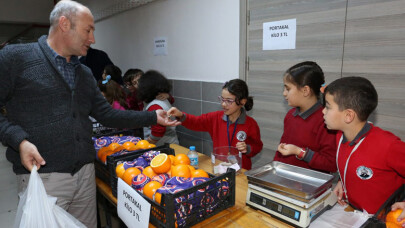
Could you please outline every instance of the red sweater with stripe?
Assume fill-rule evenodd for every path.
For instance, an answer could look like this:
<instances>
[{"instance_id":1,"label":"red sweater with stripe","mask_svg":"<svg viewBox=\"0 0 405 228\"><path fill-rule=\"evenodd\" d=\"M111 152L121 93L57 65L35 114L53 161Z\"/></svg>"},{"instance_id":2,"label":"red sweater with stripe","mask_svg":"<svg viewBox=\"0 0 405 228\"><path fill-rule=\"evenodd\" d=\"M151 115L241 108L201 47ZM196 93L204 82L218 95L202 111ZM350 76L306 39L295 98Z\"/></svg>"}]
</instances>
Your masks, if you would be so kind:
<instances>
[{"instance_id":1,"label":"red sweater with stripe","mask_svg":"<svg viewBox=\"0 0 405 228\"><path fill-rule=\"evenodd\" d=\"M204 114L200 116L195 116L190 114L186 114L186 118L182 124L186 128L196 131L204 131L209 133L213 141L213 148L219 147L228 146L227 122L226 119L224 121L224 111L217 111ZM235 133L232 139L231 146L235 147L238 140L236 137L239 131L244 131L246 134L246 140L244 141L250 149L250 152L242 154L242 168L249 170L252 165L251 158L260 152L263 148L263 144L261 140L260 131L259 127L256 121L252 118L246 115L245 111L243 111L240 116L237 124ZM229 126L229 132L230 138L234 131L235 123L234 123Z\"/></svg>"}]
</instances>

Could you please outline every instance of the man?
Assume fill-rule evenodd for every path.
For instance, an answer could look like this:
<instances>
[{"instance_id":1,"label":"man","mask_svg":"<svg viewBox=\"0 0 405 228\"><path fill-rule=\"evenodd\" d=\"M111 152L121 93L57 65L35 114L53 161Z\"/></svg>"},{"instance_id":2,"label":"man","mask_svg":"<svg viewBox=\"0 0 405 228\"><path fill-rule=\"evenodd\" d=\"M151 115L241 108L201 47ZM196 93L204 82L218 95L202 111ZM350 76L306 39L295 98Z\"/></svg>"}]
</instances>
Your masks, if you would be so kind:
<instances>
[{"instance_id":1,"label":"man","mask_svg":"<svg viewBox=\"0 0 405 228\"><path fill-rule=\"evenodd\" d=\"M77 2L64 0L57 3L50 15L50 28L48 36L43 36L35 43L5 46L0 52L0 107L5 106L7 111L7 117L0 115L0 136L2 143L8 146L6 154L8 160L13 163L13 170L17 175L18 187L20 192L26 188L30 172L34 165L40 167L39 172L44 183L47 193L58 198L57 204L66 210L88 227L96 227L96 192L94 168L93 162L96 155L91 138L92 126L89 115L105 126L120 128L133 128L152 125L158 123L162 125L178 125L178 121L169 121L164 111L144 112L114 110L106 101L99 90L90 69L80 63L77 56L85 56L91 44L95 43L94 34L94 21L90 10Z\"/></svg>"}]
</instances>

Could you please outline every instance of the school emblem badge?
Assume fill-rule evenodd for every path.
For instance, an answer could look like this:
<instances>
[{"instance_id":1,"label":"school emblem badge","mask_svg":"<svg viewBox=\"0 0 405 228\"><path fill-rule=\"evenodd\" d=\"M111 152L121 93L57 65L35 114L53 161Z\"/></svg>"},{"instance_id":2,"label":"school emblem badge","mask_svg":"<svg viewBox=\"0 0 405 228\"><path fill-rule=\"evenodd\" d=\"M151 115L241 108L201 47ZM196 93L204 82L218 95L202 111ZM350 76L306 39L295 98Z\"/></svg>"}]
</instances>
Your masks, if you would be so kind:
<instances>
[{"instance_id":1,"label":"school emblem badge","mask_svg":"<svg viewBox=\"0 0 405 228\"><path fill-rule=\"evenodd\" d=\"M367 180L371 178L373 176L373 172L372 169L369 168L364 166L360 166L356 169L356 173L359 178L363 180Z\"/></svg>"},{"instance_id":2,"label":"school emblem badge","mask_svg":"<svg viewBox=\"0 0 405 228\"><path fill-rule=\"evenodd\" d=\"M237 140L242 142L246 140L247 136L246 132L242 131L239 131L236 136Z\"/></svg>"}]
</instances>

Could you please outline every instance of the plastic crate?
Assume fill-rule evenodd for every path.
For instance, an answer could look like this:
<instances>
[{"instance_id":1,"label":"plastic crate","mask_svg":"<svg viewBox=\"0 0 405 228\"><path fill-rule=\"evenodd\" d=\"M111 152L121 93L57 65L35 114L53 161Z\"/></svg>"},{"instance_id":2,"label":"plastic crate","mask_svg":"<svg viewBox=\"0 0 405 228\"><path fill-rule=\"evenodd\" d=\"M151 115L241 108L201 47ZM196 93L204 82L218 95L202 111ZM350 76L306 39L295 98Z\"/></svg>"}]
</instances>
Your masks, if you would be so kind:
<instances>
[{"instance_id":1,"label":"plastic crate","mask_svg":"<svg viewBox=\"0 0 405 228\"><path fill-rule=\"evenodd\" d=\"M387 199L374 216L366 221L361 227L362 228L384 228L386 227L385 222L386 215L391 211L391 206L396 202L400 202L405 200L405 184L400 187Z\"/></svg>"},{"instance_id":2,"label":"plastic crate","mask_svg":"<svg viewBox=\"0 0 405 228\"><path fill-rule=\"evenodd\" d=\"M142 155L146 152L151 151L160 151L161 153L165 153L169 155L175 155L174 149L170 148L170 144L165 144L165 145L153 148L146 149L142 150L137 150L126 154L115 156L107 156L107 168L109 172L108 177L109 175L109 180L105 182L110 184L112 191L112 193L116 198L117 194L117 185L118 179L116 175L116 167L119 162L130 161L131 161L137 158Z\"/></svg>"}]
</instances>

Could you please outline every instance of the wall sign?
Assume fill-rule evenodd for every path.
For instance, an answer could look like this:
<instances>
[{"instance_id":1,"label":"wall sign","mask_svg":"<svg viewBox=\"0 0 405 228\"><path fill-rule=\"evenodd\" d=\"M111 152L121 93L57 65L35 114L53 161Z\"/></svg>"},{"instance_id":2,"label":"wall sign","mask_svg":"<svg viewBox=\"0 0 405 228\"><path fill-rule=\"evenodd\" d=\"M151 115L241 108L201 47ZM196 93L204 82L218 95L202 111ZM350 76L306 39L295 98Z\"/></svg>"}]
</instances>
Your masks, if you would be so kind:
<instances>
[{"instance_id":1,"label":"wall sign","mask_svg":"<svg viewBox=\"0 0 405 228\"><path fill-rule=\"evenodd\" d=\"M289 19L285 20L270 22L263 23L263 50L274 50L291 49L295 49L296 41L296 19Z\"/></svg>"},{"instance_id":2,"label":"wall sign","mask_svg":"<svg viewBox=\"0 0 405 228\"><path fill-rule=\"evenodd\" d=\"M120 178L118 178L117 201L117 209L118 215L126 225L130 228L148 228L149 224L149 220L151 204L147 201L135 190L127 184Z\"/></svg>"},{"instance_id":3,"label":"wall sign","mask_svg":"<svg viewBox=\"0 0 405 228\"><path fill-rule=\"evenodd\" d=\"M167 46L168 48L168 42L167 37L158 37L154 38L154 56L166 56L168 55L168 51Z\"/></svg>"}]
</instances>

